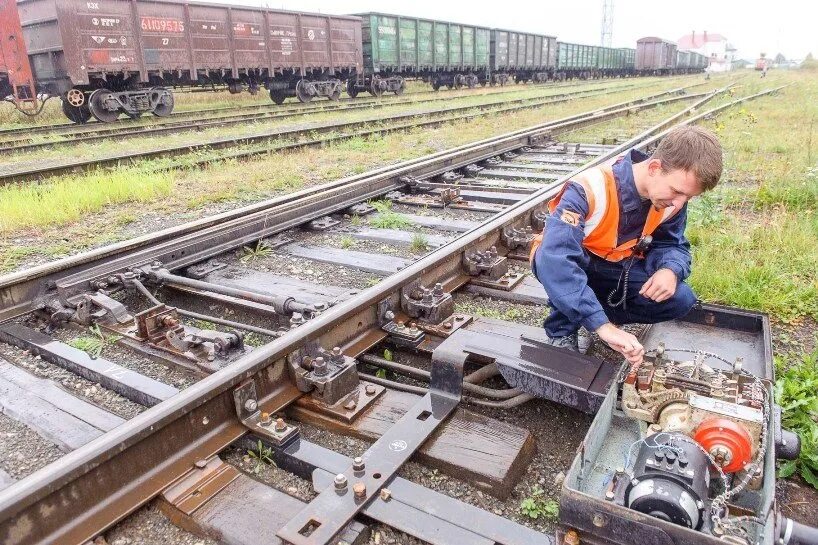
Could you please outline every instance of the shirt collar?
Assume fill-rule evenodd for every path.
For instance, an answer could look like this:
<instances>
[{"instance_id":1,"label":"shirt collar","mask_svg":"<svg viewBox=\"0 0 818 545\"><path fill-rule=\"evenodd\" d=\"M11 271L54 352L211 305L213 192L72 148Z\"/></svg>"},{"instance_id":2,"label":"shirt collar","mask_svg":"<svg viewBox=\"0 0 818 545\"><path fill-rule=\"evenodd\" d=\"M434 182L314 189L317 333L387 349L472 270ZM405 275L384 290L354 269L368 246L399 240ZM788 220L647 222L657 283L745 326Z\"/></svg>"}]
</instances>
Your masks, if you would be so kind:
<instances>
[{"instance_id":1,"label":"shirt collar","mask_svg":"<svg viewBox=\"0 0 818 545\"><path fill-rule=\"evenodd\" d=\"M632 149L617 159L612 168L616 183L621 209L626 212L631 212L642 207L642 201L636 187L633 172L633 164L641 162L649 158L647 154L641 152L635 149Z\"/></svg>"}]
</instances>

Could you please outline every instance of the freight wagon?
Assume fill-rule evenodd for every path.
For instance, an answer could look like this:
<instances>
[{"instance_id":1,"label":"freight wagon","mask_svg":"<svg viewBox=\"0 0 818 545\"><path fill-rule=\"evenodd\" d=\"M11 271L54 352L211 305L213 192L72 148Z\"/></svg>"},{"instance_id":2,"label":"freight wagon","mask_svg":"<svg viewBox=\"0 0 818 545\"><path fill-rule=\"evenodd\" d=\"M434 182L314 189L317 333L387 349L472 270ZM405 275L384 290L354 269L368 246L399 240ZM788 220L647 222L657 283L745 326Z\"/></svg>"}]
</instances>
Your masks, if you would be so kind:
<instances>
[{"instance_id":1,"label":"freight wagon","mask_svg":"<svg viewBox=\"0 0 818 545\"><path fill-rule=\"evenodd\" d=\"M21 110L27 112L37 110L35 84L28 61L22 31L17 13L16 0L0 0L0 99L7 97Z\"/></svg>"},{"instance_id":2,"label":"freight wagon","mask_svg":"<svg viewBox=\"0 0 818 545\"><path fill-rule=\"evenodd\" d=\"M701 72L707 67L707 57L698 53L690 51L678 50L677 55L676 67L674 73L685 74Z\"/></svg>"},{"instance_id":3,"label":"freight wagon","mask_svg":"<svg viewBox=\"0 0 818 545\"><path fill-rule=\"evenodd\" d=\"M21 0L17 5L29 59L40 92L63 96L63 108L69 118L82 123L92 116L103 122L113 121L122 113L134 118L148 111L158 116L170 115L174 104L173 95L168 86L226 84L236 93L246 86L253 93L263 86L268 89L272 100L278 104L291 95L306 103L317 95L337 100L341 94L343 82L362 67L360 18L323 15L227 5L188 3L170 0Z\"/></svg>"},{"instance_id":4,"label":"freight wagon","mask_svg":"<svg viewBox=\"0 0 818 545\"><path fill-rule=\"evenodd\" d=\"M444 85L450 88L473 87L488 80L489 64L489 44L490 32L488 28L434 20L372 12L357 14L362 20L362 43L364 71L358 73L348 82L348 93L353 97L364 90L379 97L385 90L401 94L405 86L405 78L420 78L431 83L435 91Z\"/></svg>"},{"instance_id":5,"label":"freight wagon","mask_svg":"<svg viewBox=\"0 0 818 545\"><path fill-rule=\"evenodd\" d=\"M676 44L656 37L646 37L637 40L635 68L639 75L663 75L675 73L677 60L677 48Z\"/></svg>"},{"instance_id":6,"label":"freight wagon","mask_svg":"<svg viewBox=\"0 0 818 545\"><path fill-rule=\"evenodd\" d=\"M529 81L542 82L552 78L556 66L557 48L556 37L550 36L531 34L499 29L492 29L490 45L490 83L504 85L512 76L517 84Z\"/></svg>"},{"instance_id":7,"label":"freight wagon","mask_svg":"<svg viewBox=\"0 0 818 545\"><path fill-rule=\"evenodd\" d=\"M635 55L635 50L626 48L614 48L559 42L556 75L556 79L569 79L578 78L582 79L606 77L620 77L632 75Z\"/></svg>"}]
</instances>

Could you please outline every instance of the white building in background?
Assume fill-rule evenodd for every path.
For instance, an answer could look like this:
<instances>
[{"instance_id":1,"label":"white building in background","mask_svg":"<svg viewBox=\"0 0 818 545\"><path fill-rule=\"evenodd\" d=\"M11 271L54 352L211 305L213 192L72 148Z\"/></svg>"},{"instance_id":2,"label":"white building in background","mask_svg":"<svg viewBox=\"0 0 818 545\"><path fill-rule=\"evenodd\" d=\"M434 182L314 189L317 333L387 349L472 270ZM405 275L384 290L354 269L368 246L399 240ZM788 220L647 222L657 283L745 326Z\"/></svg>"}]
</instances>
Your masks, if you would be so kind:
<instances>
[{"instance_id":1,"label":"white building in background","mask_svg":"<svg viewBox=\"0 0 818 545\"><path fill-rule=\"evenodd\" d=\"M699 32L693 31L692 33L681 37L678 41L678 50L688 50L696 52L709 57L709 66L707 70L713 72L723 72L731 70L735 59L736 49L723 35L717 33Z\"/></svg>"}]
</instances>

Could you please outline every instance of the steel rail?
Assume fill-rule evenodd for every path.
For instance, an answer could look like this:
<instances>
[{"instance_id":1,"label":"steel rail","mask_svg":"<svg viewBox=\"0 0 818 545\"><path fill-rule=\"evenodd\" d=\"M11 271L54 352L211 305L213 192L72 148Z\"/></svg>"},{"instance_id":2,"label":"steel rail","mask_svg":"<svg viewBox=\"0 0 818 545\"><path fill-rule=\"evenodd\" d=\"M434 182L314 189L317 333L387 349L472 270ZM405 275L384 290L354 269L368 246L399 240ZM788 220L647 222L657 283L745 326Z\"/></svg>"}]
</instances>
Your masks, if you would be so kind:
<instances>
[{"instance_id":1,"label":"steel rail","mask_svg":"<svg viewBox=\"0 0 818 545\"><path fill-rule=\"evenodd\" d=\"M371 105L351 105L347 108L341 109L300 112L276 112L262 116L249 117L247 115L199 120L187 120L179 122L155 124L132 127L112 127L104 126L92 131L83 131L69 134L65 139L40 142L14 143L0 142L0 152L13 153L27 152L73 144L103 141L113 137L117 139L130 137L153 136L162 134L189 131L200 131L213 128L231 126L247 122L258 123L305 116L315 113L342 112L377 109L387 107L411 106L432 101L424 101ZM508 104L524 104L548 99L549 104L577 98L586 98L640 88L635 86L625 86L591 91L579 91L575 93L552 94L542 95L474 104L472 107L485 107Z\"/></svg>"},{"instance_id":2,"label":"steel rail","mask_svg":"<svg viewBox=\"0 0 818 545\"><path fill-rule=\"evenodd\" d=\"M257 144L291 138L297 138L317 133L332 133L336 131L360 128L363 130L350 134L343 134L325 139L291 143L272 148L265 147L255 150L241 152L241 156L255 155L280 150L322 144L328 141L358 137L362 135L409 129L432 124L438 124L478 117L467 113L474 110L480 111L480 116L537 108L564 101L567 99L551 99L529 104L499 108L494 105L485 106L479 105L460 106L395 115L385 118L376 117L348 122L332 122L306 127L301 127L283 130L274 129L258 133L235 137L219 138L192 144L184 144L157 149L118 154L100 157L75 160L52 165L44 164L38 166L16 170L0 168L0 185L78 171L120 164L131 161L179 156L200 150L216 150L250 144ZM404 125L393 127L380 127L368 130L370 126L385 123L391 123L407 121ZM703 94L678 96L675 100L682 100L704 95ZM417 120L428 116L444 116L429 121ZM222 161L225 157L218 156L205 161Z\"/></svg>"},{"instance_id":3,"label":"steel rail","mask_svg":"<svg viewBox=\"0 0 818 545\"><path fill-rule=\"evenodd\" d=\"M232 390L244 381L254 380L263 409L274 412L299 395L283 378L284 358L307 341L319 340L327 346L346 345L377 325L376 304L387 299L397 304L400 289L420 280L425 284L443 280L450 290L466 281L460 271L462 253L468 248L498 245L501 229L510 224L523 221L567 180L586 168L600 164L634 146L646 148L661 139L673 125L691 123L747 100L773 92L768 90L712 109L684 121L678 120L705 102L700 101L497 215L478 227L323 314L193 385L189 388L0 492L0 540L9 545L58 543L62 544L81 543L113 524L154 496L198 460L219 450L246 433L236 417ZM99 498L100 489L105 490L106 498Z\"/></svg>"},{"instance_id":4,"label":"steel rail","mask_svg":"<svg viewBox=\"0 0 818 545\"><path fill-rule=\"evenodd\" d=\"M172 119L164 118L152 123L99 123L80 125L59 125L50 130L21 130L19 134L13 133L14 138L5 138L0 141L0 151L17 151L25 149L24 144L53 145L77 141L89 141L92 136L155 134L149 131L175 128L182 130L189 128L195 129L202 126L225 126L245 121L256 123L263 121L282 119L312 114L376 109L452 100L482 98L493 99L495 94L489 94L458 97L434 97L426 99L342 104L332 103L335 107L325 106L317 108L291 108L204 117L191 115L190 119ZM604 91L612 92L657 86L657 82L646 85L620 85L596 86L568 92L539 94L531 98L552 98ZM31 142L39 135L78 137L74 140L53 140L45 142ZM702 82L686 87L690 88L708 83ZM78 139L88 135L88 140ZM518 88L517 93L524 92Z\"/></svg>"},{"instance_id":5,"label":"steel rail","mask_svg":"<svg viewBox=\"0 0 818 545\"><path fill-rule=\"evenodd\" d=\"M574 129L606 121L630 112L655 105L648 96L565 117L434 154L314 187L133 239L104 247L0 277L0 321L34 310L36 298L43 296L45 290L53 290L57 283L75 282L76 277L103 277L125 267L157 260L168 262L212 252L224 251L226 239L241 244L266 236L285 220L279 215L274 222L270 220L272 212L292 205L293 210L286 224L295 224L304 218L312 219L403 186L402 176L433 175L525 145L532 134L546 135L555 131ZM336 204L330 208L320 207L315 203L322 199L323 194Z\"/></svg>"}]
</instances>

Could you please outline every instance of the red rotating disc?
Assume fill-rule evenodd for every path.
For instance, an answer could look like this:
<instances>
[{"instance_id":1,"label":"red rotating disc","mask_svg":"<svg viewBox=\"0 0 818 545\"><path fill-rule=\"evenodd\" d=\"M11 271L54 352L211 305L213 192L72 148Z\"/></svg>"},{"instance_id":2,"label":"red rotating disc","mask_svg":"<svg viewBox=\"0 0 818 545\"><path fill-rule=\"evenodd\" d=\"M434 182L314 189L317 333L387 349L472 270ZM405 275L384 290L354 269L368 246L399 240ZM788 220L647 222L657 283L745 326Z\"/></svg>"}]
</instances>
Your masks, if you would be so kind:
<instances>
[{"instance_id":1,"label":"red rotating disc","mask_svg":"<svg viewBox=\"0 0 818 545\"><path fill-rule=\"evenodd\" d=\"M722 468L725 473L731 473L741 470L751 461L752 449L752 439L745 427L733 421L723 418L713 417L703 421L695 431L694 438L706 451L711 453L720 447L729 451L731 458Z\"/></svg>"}]
</instances>

